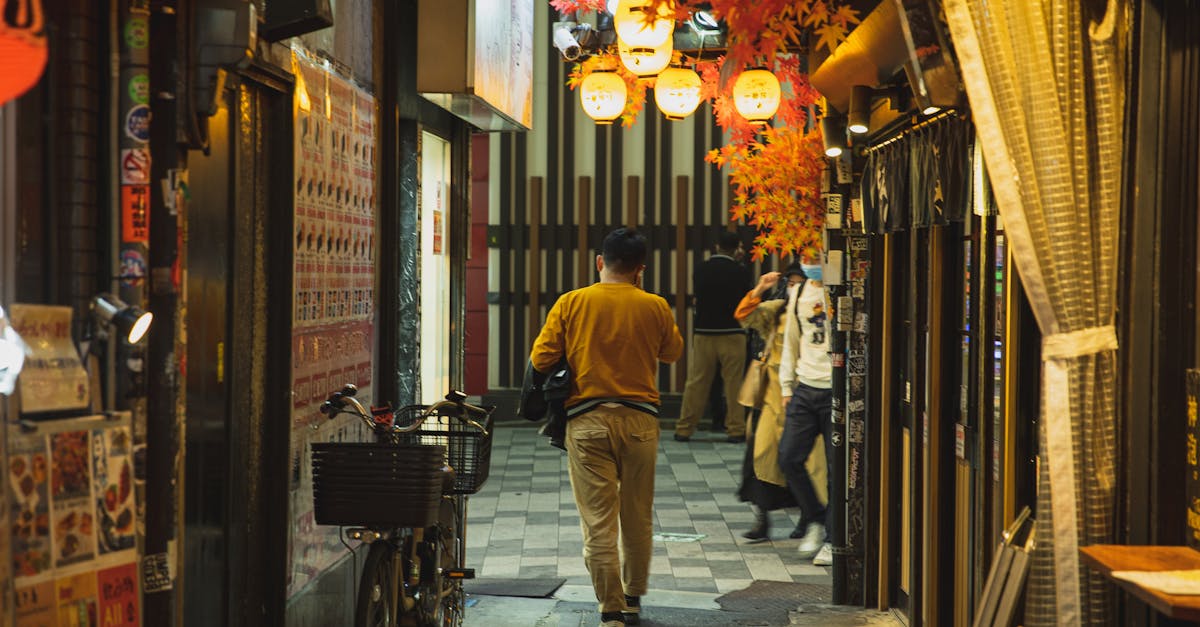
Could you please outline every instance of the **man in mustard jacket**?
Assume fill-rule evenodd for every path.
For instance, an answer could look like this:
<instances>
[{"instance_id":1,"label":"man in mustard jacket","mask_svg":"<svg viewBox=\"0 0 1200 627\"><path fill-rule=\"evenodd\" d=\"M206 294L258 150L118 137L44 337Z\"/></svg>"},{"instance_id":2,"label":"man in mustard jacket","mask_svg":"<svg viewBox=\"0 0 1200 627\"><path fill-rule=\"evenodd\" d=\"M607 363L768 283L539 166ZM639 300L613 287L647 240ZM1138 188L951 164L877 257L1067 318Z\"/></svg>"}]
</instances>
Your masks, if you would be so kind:
<instances>
[{"instance_id":1,"label":"man in mustard jacket","mask_svg":"<svg viewBox=\"0 0 1200 627\"><path fill-rule=\"evenodd\" d=\"M545 373L565 355L573 378L568 399L566 441L570 479L581 520L585 559L599 603L603 627L638 624L641 597L647 590L652 544L652 512L655 468L659 435L658 411L660 396L655 382L659 362L673 363L682 355L683 341L666 300L640 289L647 251L646 239L632 228L618 228L605 237L602 254L595 258L601 281L565 294L553 305L529 357L534 369Z\"/></svg>"}]
</instances>

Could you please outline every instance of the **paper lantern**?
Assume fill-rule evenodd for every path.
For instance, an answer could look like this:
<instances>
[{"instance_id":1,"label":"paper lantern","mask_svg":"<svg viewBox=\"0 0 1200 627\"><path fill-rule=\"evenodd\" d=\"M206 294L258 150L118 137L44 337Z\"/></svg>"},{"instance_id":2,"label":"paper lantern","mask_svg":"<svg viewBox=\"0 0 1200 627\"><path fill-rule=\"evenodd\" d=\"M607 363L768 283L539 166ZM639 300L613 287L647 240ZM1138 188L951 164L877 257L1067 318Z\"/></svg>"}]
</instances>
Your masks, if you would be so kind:
<instances>
[{"instance_id":1,"label":"paper lantern","mask_svg":"<svg viewBox=\"0 0 1200 627\"><path fill-rule=\"evenodd\" d=\"M770 71L763 69L753 69L743 72L736 80L733 91L736 109L743 117L753 124L763 124L777 112L781 97L781 89L778 79Z\"/></svg>"},{"instance_id":2,"label":"paper lantern","mask_svg":"<svg viewBox=\"0 0 1200 627\"><path fill-rule=\"evenodd\" d=\"M627 95L627 89L624 79L614 72L610 71L594 71L584 78L580 87L580 100L585 113L599 124L610 124L625 110Z\"/></svg>"},{"instance_id":3,"label":"paper lantern","mask_svg":"<svg viewBox=\"0 0 1200 627\"><path fill-rule=\"evenodd\" d=\"M0 17L0 105L23 94L37 83L47 62L47 48L40 0L21 0L15 3L15 10L4 12Z\"/></svg>"},{"instance_id":4,"label":"paper lantern","mask_svg":"<svg viewBox=\"0 0 1200 627\"><path fill-rule=\"evenodd\" d=\"M613 14L613 21L618 40L632 47L654 48L671 39L674 29L674 7L668 3L661 4L652 22L647 20L647 15L650 10L651 0L620 0Z\"/></svg>"},{"instance_id":5,"label":"paper lantern","mask_svg":"<svg viewBox=\"0 0 1200 627\"><path fill-rule=\"evenodd\" d=\"M672 41L668 40L654 48L633 47L627 45L622 42L618 42L618 51L622 64L632 73L640 77L646 77L655 75L667 68L671 61L673 49Z\"/></svg>"},{"instance_id":6,"label":"paper lantern","mask_svg":"<svg viewBox=\"0 0 1200 627\"><path fill-rule=\"evenodd\" d=\"M700 104L701 80L698 74L692 69L677 67L671 67L659 73L654 89L656 105L668 120L681 120L692 114Z\"/></svg>"}]
</instances>

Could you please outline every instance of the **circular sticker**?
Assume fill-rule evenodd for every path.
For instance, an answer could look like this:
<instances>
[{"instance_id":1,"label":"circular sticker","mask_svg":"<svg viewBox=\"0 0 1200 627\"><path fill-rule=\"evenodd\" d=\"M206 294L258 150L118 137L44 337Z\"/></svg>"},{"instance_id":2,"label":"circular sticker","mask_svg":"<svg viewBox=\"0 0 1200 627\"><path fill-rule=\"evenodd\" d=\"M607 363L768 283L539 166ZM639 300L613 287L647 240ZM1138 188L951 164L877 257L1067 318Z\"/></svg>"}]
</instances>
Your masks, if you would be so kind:
<instances>
[{"instance_id":1,"label":"circular sticker","mask_svg":"<svg viewBox=\"0 0 1200 627\"><path fill-rule=\"evenodd\" d=\"M124 31L124 39L127 46L133 49L145 49L148 45L148 32L147 23L144 18L131 18L126 24Z\"/></svg>"},{"instance_id":2,"label":"circular sticker","mask_svg":"<svg viewBox=\"0 0 1200 627\"><path fill-rule=\"evenodd\" d=\"M146 265L143 255L137 250L129 249L121 252L120 261L120 281L123 286L131 287L141 285L146 275Z\"/></svg>"},{"instance_id":3,"label":"circular sticker","mask_svg":"<svg viewBox=\"0 0 1200 627\"><path fill-rule=\"evenodd\" d=\"M125 132L127 136L137 141L144 142L149 141L150 135L150 130L151 112L149 106L144 104L139 104L130 109L126 116L125 123Z\"/></svg>"},{"instance_id":4,"label":"circular sticker","mask_svg":"<svg viewBox=\"0 0 1200 627\"><path fill-rule=\"evenodd\" d=\"M149 100L149 80L147 75L143 74L139 74L132 77L129 82L128 89L128 94L133 103L138 104L148 104Z\"/></svg>"}]
</instances>

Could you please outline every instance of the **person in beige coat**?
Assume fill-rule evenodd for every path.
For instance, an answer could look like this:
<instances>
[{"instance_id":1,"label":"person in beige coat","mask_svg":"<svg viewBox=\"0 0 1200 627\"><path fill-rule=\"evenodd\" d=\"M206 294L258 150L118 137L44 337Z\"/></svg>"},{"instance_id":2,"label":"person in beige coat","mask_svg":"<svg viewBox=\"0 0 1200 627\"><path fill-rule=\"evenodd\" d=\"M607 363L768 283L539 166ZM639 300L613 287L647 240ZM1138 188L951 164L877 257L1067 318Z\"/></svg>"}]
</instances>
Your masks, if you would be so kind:
<instances>
[{"instance_id":1,"label":"person in beige coat","mask_svg":"<svg viewBox=\"0 0 1200 627\"><path fill-rule=\"evenodd\" d=\"M771 511L797 505L778 463L779 444L785 418L779 376L784 334L784 312L788 297L805 278L800 264L794 264L783 273L769 272L760 277L757 286L743 297L734 315L741 325L758 333L766 341L763 353L766 358L767 381L761 409L752 412L747 431L747 446L743 469L743 480L738 492L739 499L750 502L755 517L754 527L742 534L749 544L769 540ZM806 464L821 503L827 503L825 475L826 469L823 442L818 439ZM790 537L800 537L805 530L797 529ZM786 280L786 290L779 288L780 279Z\"/></svg>"}]
</instances>

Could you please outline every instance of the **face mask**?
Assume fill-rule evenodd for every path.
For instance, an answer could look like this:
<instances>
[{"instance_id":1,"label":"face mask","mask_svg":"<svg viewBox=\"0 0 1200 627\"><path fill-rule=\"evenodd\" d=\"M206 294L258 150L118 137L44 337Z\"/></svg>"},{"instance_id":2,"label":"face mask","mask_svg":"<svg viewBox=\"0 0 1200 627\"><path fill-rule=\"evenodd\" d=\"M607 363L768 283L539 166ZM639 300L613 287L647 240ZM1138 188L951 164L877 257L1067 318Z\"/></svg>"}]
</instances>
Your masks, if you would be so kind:
<instances>
[{"instance_id":1,"label":"face mask","mask_svg":"<svg viewBox=\"0 0 1200 627\"><path fill-rule=\"evenodd\" d=\"M821 281L823 276L822 265L818 264L802 264L802 267L809 280L817 281Z\"/></svg>"}]
</instances>

